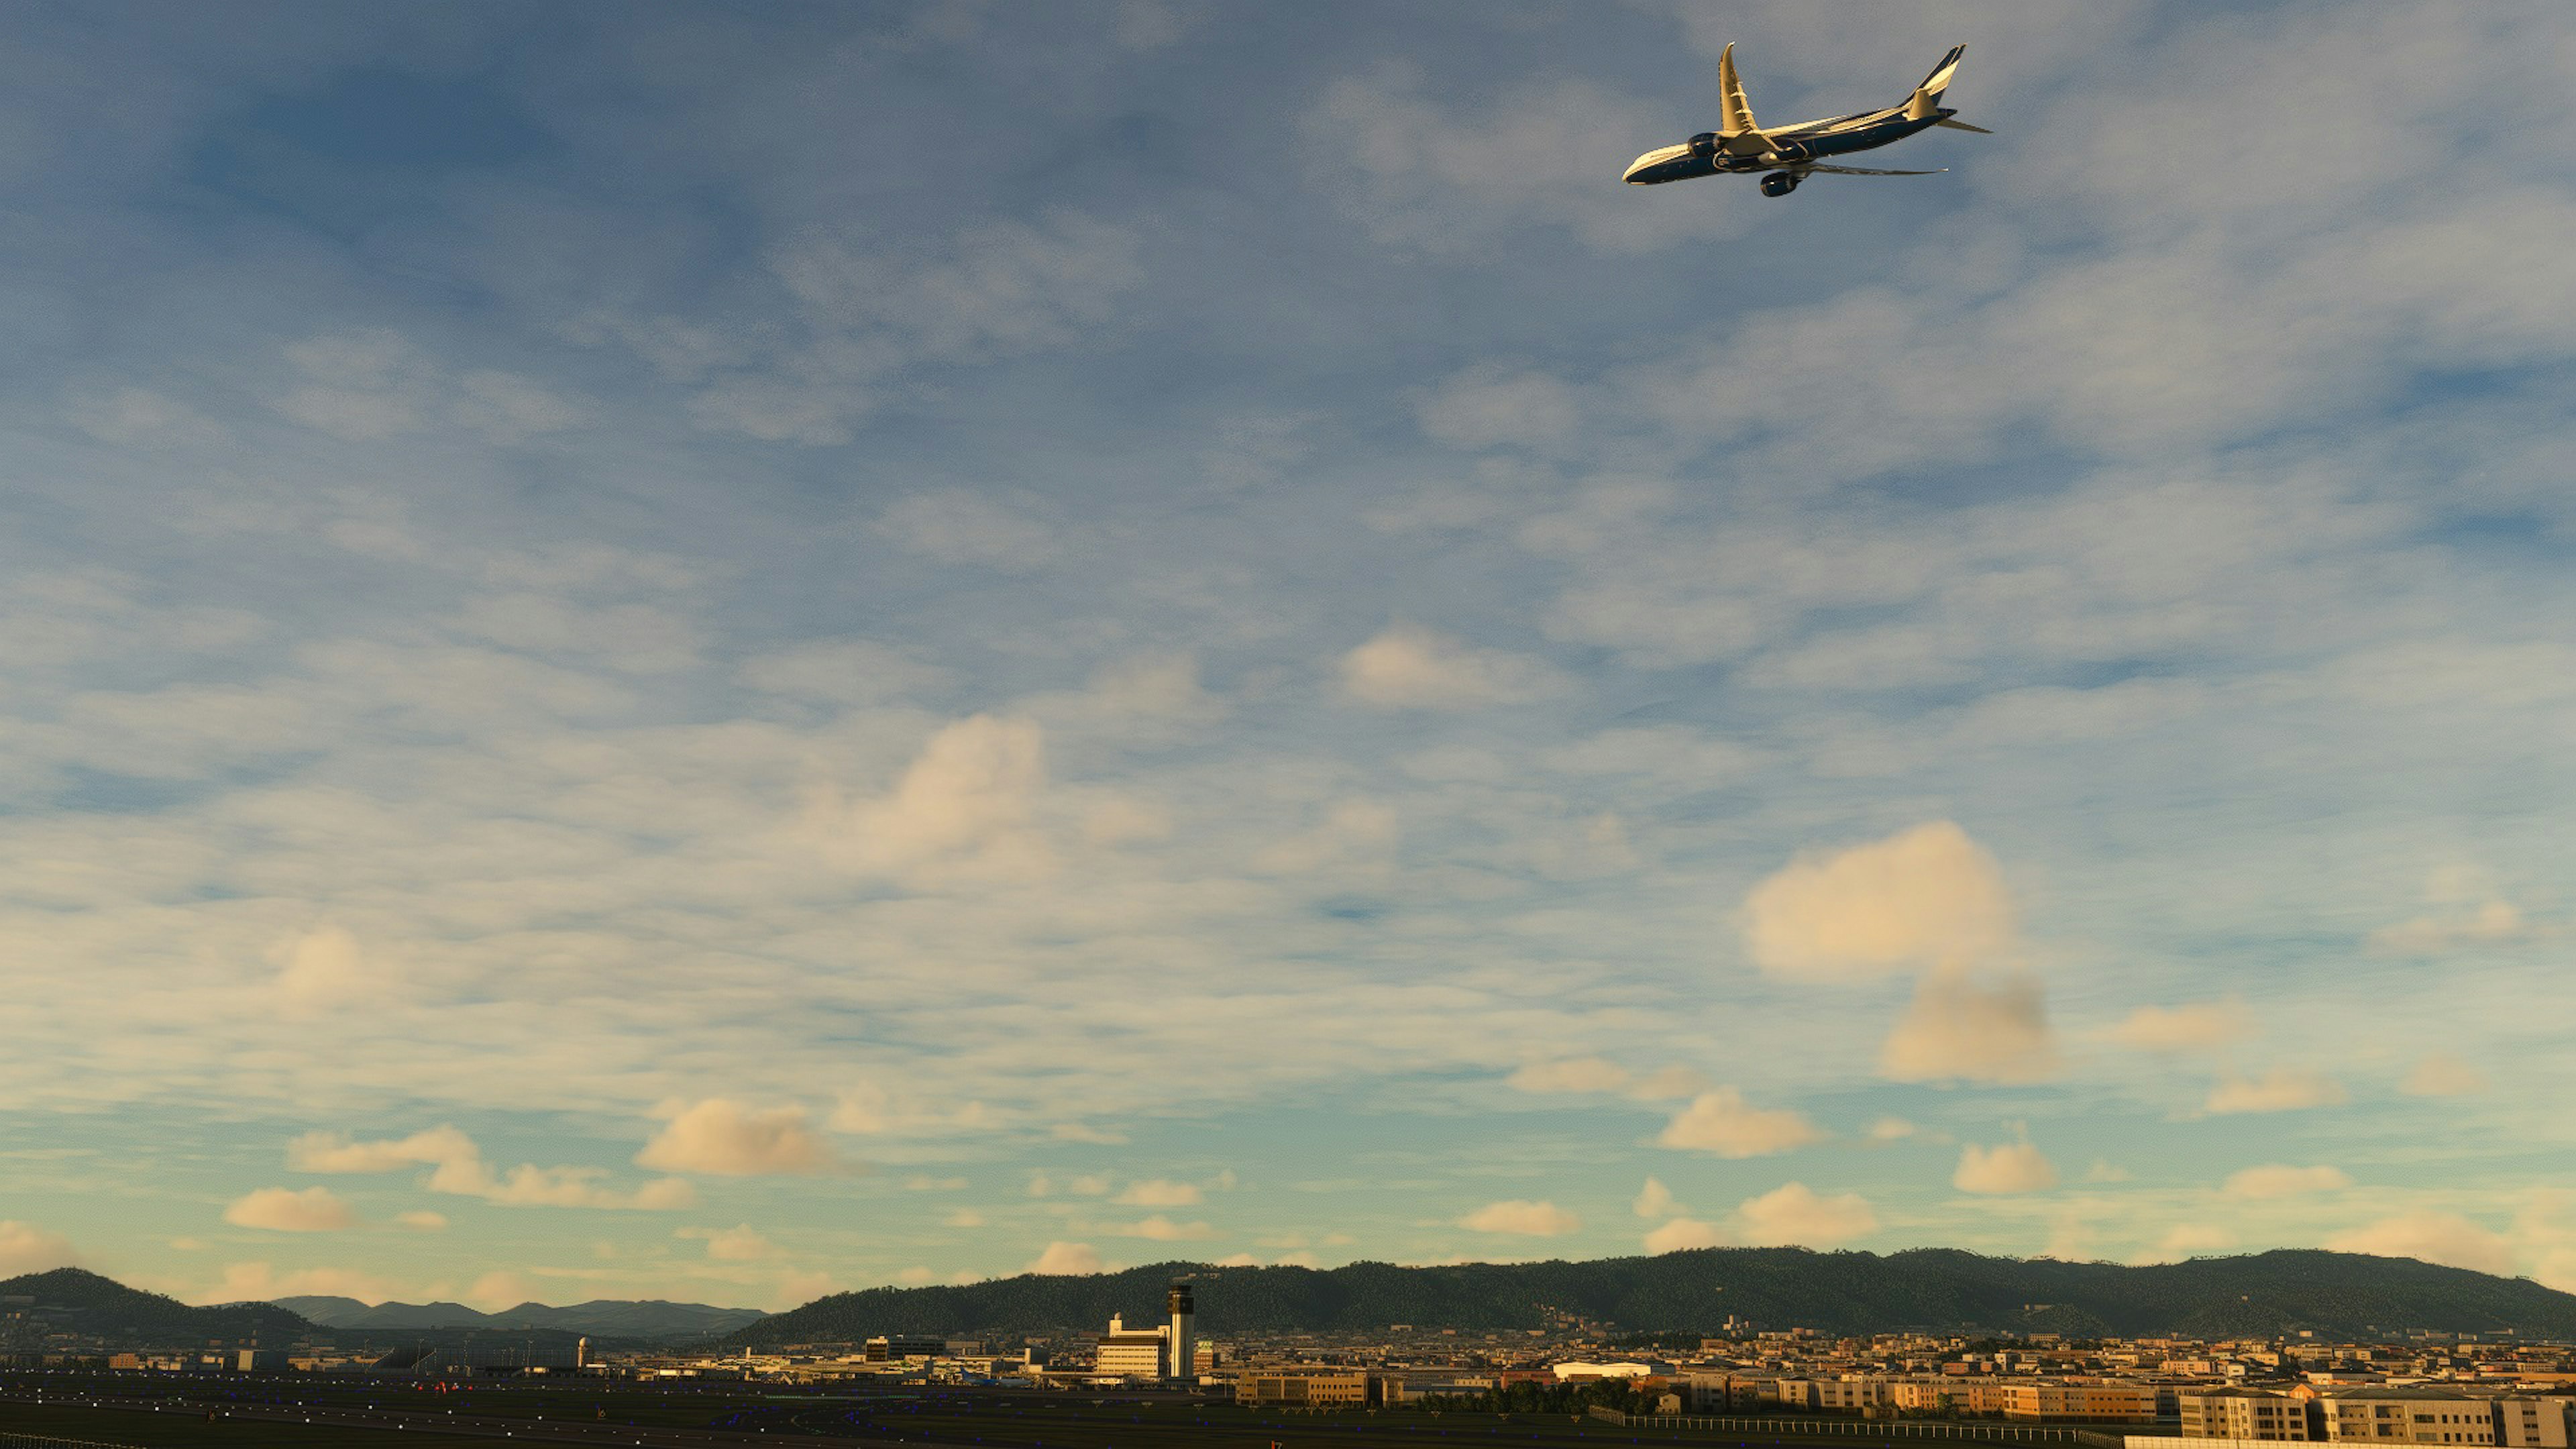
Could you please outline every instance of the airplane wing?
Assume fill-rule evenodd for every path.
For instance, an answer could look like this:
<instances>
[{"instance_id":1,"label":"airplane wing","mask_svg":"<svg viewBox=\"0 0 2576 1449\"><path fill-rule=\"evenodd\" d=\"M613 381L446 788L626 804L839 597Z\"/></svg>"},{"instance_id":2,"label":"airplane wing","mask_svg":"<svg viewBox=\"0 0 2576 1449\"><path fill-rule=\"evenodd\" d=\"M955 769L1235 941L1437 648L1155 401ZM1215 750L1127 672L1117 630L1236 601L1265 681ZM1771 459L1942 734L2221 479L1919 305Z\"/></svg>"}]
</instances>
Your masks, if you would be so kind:
<instances>
[{"instance_id":1,"label":"airplane wing","mask_svg":"<svg viewBox=\"0 0 2576 1449\"><path fill-rule=\"evenodd\" d=\"M1796 167L1797 171L1862 176L1911 176L1935 174L1945 174L1948 168L1939 168L1932 170L1901 170L1851 167L1822 164L1809 164Z\"/></svg>"},{"instance_id":2,"label":"airplane wing","mask_svg":"<svg viewBox=\"0 0 2576 1449\"><path fill-rule=\"evenodd\" d=\"M1720 60L1721 122L1719 134L1729 138L1759 132L1732 57L1733 43L1729 42L1722 50Z\"/></svg>"},{"instance_id":3,"label":"airplane wing","mask_svg":"<svg viewBox=\"0 0 2576 1449\"><path fill-rule=\"evenodd\" d=\"M1993 135L1993 131L1946 117L1935 121L1936 126L1973 132L1979 134Z\"/></svg>"}]
</instances>

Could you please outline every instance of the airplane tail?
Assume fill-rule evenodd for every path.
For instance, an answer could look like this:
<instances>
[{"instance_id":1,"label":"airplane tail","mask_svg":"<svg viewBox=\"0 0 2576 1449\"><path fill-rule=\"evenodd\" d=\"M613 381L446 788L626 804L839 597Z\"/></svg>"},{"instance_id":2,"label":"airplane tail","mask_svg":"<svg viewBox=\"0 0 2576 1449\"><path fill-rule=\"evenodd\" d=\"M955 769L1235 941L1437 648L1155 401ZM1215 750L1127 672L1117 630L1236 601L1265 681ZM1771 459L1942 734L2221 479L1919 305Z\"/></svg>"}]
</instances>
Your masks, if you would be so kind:
<instances>
[{"instance_id":1,"label":"airplane tail","mask_svg":"<svg viewBox=\"0 0 2576 1449\"><path fill-rule=\"evenodd\" d=\"M1728 138L1758 132L1758 128L1745 95L1738 71L1732 57L1733 45L1731 41L1722 50L1719 69L1722 100L1720 135Z\"/></svg>"},{"instance_id":2,"label":"airplane tail","mask_svg":"<svg viewBox=\"0 0 2576 1449\"><path fill-rule=\"evenodd\" d=\"M1905 110L1906 118L1916 120L1932 119L1940 115L1942 95L1954 76L1964 52L1964 45L1958 45L1949 51L1914 92ZM1961 125L1960 129L1973 129Z\"/></svg>"}]
</instances>

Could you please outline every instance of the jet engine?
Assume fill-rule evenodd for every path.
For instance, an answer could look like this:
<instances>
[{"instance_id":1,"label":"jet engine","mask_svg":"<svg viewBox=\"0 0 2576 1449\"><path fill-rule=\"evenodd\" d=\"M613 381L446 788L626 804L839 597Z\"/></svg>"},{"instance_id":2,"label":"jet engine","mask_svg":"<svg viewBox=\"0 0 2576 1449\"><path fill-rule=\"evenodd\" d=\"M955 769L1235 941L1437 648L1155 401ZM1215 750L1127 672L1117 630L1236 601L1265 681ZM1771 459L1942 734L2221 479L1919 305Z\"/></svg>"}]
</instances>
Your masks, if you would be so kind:
<instances>
[{"instance_id":1,"label":"jet engine","mask_svg":"<svg viewBox=\"0 0 2576 1449\"><path fill-rule=\"evenodd\" d=\"M1690 152L1695 159L1708 162L1715 155L1719 138L1716 133L1699 133L1690 138L1688 144Z\"/></svg>"}]
</instances>

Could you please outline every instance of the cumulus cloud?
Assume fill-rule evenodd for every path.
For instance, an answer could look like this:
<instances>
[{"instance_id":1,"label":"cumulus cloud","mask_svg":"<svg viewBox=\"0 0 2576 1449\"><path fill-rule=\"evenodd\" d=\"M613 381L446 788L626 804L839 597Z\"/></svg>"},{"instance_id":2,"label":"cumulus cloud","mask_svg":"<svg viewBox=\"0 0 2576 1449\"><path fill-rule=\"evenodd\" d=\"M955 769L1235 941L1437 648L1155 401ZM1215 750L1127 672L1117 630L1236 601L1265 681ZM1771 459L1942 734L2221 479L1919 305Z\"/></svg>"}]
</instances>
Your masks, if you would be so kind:
<instances>
[{"instance_id":1,"label":"cumulus cloud","mask_svg":"<svg viewBox=\"0 0 2576 1449\"><path fill-rule=\"evenodd\" d=\"M1530 700L1555 693L1563 686L1562 678L1542 660L1498 650L1478 648L1419 626L1396 624L1343 656L1340 667L1343 690L1353 700L1383 708L1454 709Z\"/></svg>"},{"instance_id":2,"label":"cumulus cloud","mask_svg":"<svg viewBox=\"0 0 2576 1449\"><path fill-rule=\"evenodd\" d=\"M986 1215L981 1211L973 1208L962 1207L951 1210L942 1220L942 1226L958 1229L970 1229L981 1228L987 1225Z\"/></svg>"},{"instance_id":3,"label":"cumulus cloud","mask_svg":"<svg viewBox=\"0 0 2576 1449\"><path fill-rule=\"evenodd\" d=\"M741 1176L811 1173L835 1166L829 1146L807 1126L805 1108L793 1105L761 1110L724 1098L710 1098L677 1111L635 1157L636 1164L665 1171Z\"/></svg>"},{"instance_id":4,"label":"cumulus cloud","mask_svg":"<svg viewBox=\"0 0 2576 1449\"><path fill-rule=\"evenodd\" d=\"M1681 1211L1671 1192L1659 1179L1650 1176L1646 1180L1640 1192L1632 1202L1632 1210L1636 1216L1643 1218L1669 1217Z\"/></svg>"},{"instance_id":5,"label":"cumulus cloud","mask_svg":"<svg viewBox=\"0 0 2576 1449\"><path fill-rule=\"evenodd\" d=\"M942 865L1012 878L1042 872L1049 867L1051 851L1033 823L1039 796L1047 782L1042 729L1035 721L977 715L949 724L934 734L886 795L845 806L827 794L816 803L829 855L847 867L872 873L895 873Z\"/></svg>"},{"instance_id":6,"label":"cumulus cloud","mask_svg":"<svg viewBox=\"0 0 2576 1449\"><path fill-rule=\"evenodd\" d=\"M1738 1208L1747 1242L1761 1246L1794 1244L1815 1247L1832 1247L1875 1232L1878 1222L1868 1202L1855 1192L1822 1197L1802 1183L1792 1182L1770 1192L1747 1200Z\"/></svg>"},{"instance_id":7,"label":"cumulus cloud","mask_svg":"<svg viewBox=\"0 0 2576 1449\"><path fill-rule=\"evenodd\" d=\"M1910 1007L1881 1047L1881 1071L1895 1081L1959 1080L2008 1084L2041 1081L2057 1073L2059 1059L2039 983L2025 976L1985 984L1944 969L1926 976L1919 984Z\"/></svg>"},{"instance_id":8,"label":"cumulus cloud","mask_svg":"<svg viewBox=\"0 0 2576 1449\"><path fill-rule=\"evenodd\" d=\"M2226 1229L2212 1225L2184 1223L2175 1225L2159 1241L2159 1252L2166 1257L2184 1257L2196 1253L2223 1250L2234 1245L2236 1237Z\"/></svg>"},{"instance_id":9,"label":"cumulus cloud","mask_svg":"<svg viewBox=\"0 0 2576 1449\"><path fill-rule=\"evenodd\" d=\"M2279 1112L2340 1105L2349 1099L2342 1084L2310 1068L2278 1067L2255 1079L2232 1077L2215 1084L2204 1105L2204 1112L2215 1115Z\"/></svg>"},{"instance_id":10,"label":"cumulus cloud","mask_svg":"<svg viewBox=\"0 0 2576 1449\"><path fill-rule=\"evenodd\" d=\"M2268 1200L2341 1189L2352 1185L2352 1179L2341 1170L2328 1165L2298 1166L2283 1164L2268 1164L2243 1169L2231 1174L2221 1187L2226 1196L2254 1200Z\"/></svg>"},{"instance_id":11,"label":"cumulus cloud","mask_svg":"<svg viewBox=\"0 0 2576 1449\"><path fill-rule=\"evenodd\" d=\"M724 1262L749 1262L777 1256L780 1251L777 1245L748 1224L740 1224L731 1228L681 1227L673 1235L683 1240L704 1240L706 1256L712 1260Z\"/></svg>"},{"instance_id":12,"label":"cumulus cloud","mask_svg":"<svg viewBox=\"0 0 2576 1449\"><path fill-rule=\"evenodd\" d=\"M1915 1136L1919 1129L1910 1120L1888 1115L1874 1121L1865 1134L1865 1141L1871 1144L1882 1145L1901 1141Z\"/></svg>"},{"instance_id":13,"label":"cumulus cloud","mask_svg":"<svg viewBox=\"0 0 2576 1449\"><path fill-rule=\"evenodd\" d=\"M630 1193L605 1186L601 1168L520 1166L496 1173L467 1135L446 1124L400 1139L357 1142L327 1131L308 1133L289 1141L286 1159L294 1170L316 1173L377 1173L420 1164L434 1168L423 1182L430 1191L476 1197L502 1205L578 1207L618 1210L676 1210L696 1205L696 1193L684 1179L668 1178L646 1183Z\"/></svg>"},{"instance_id":14,"label":"cumulus cloud","mask_svg":"<svg viewBox=\"0 0 2576 1449\"><path fill-rule=\"evenodd\" d=\"M1493 1203L1478 1209L1459 1220L1459 1225L1475 1231L1497 1234L1532 1236L1559 1236L1579 1231L1583 1224L1578 1216L1547 1201L1509 1200Z\"/></svg>"},{"instance_id":15,"label":"cumulus cloud","mask_svg":"<svg viewBox=\"0 0 2576 1449\"><path fill-rule=\"evenodd\" d=\"M0 1220L0 1277L9 1277L79 1264L80 1258L67 1238L20 1220Z\"/></svg>"},{"instance_id":16,"label":"cumulus cloud","mask_svg":"<svg viewBox=\"0 0 2576 1449\"><path fill-rule=\"evenodd\" d=\"M397 1225L412 1231L429 1232L443 1231L450 1225L446 1215L430 1210L408 1210L396 1214L393 1220Z\"/></svg>"},{"instance_id":17,"label":"cumulus cloud","mask_svg":"<svg viewBox=\"0 0 2576 1449\"><path fill-rule=\"evenodd\" d=\"M2015 938L2015 913L1998 864L1955 823L1935 821L1841 852L1801 857L1757 885L1745 899L1745 941L1756 964L1770 974L1797 979L1852 979L1922 968L1980 962L2005 950Z\"/></svg>"},{"instance_id":18,"label":"cumulus cloud","mask_svg":"<svg viewBox=\"0 0 2576 1449\"><path fill-rule=\"evenodd\" d=\"M2374 931L2367 942L2373 950L2386 954L2433 957L2481 947L2509 946L2558 934L2555 929L2530 920L2522 909L2503 896L2488 872L2473 866L2453 866L2431 873L2424 894L2437 911Z\"/></svg>"},{"instance_id":19,"label":"cumulus cloud","mask_svg":"<svg viewBox=\"0 0 2576 1449\"><path fill-rule=\"evenodd\" d=\"M1155 1214L1134 1223L1109 1225L1107 1230L1120 1236L1141 1238L1156 1241L1194 1241L1212 1238L1217 1234L1207 1222L1175 1223L1167 1215Z\"/></svg>"},{"instance_id":20,"label":"cumulus cloud","mask_svg":"<svg viewBox=\"0 0 2576 1449\"><path fill-rule=\"evenodd\" d=\"M1952 1185L1963 1192L1988 1195L2020 1194L2047 1190L2057 1185L2058 1173L2052 1162L2028 1139L1989 1147L1967 1144L1952 1177Z\"/></svg>"},{"instance_id":21,"label":"cumulus cloud","mask_svg":"<svg viewBox=\"0 0 2576 1449\"><path fill-rule=\"evenodd\" d=\"M1715 1224L1686 1218L1675 1218L1651 1230L1644 1235L1644 1246L1651 1255L1695 1249L1727 1246L1731 1243L1726 1233Z\"/></svg>"},{"instance_id":22,"label":"cumulus cloud","mask_svg":"<svg viewBox=\"0 0 2576 1449\"><path fill-rule=\"evenodd\" d=\"M299 1191L275 1187L256 1190L230 1203L223 1212L223 1220L234 1225L275 1231L310 1232L343 1230L356 1225L358 1218L348 1204L324 1187L317 1186Z\"/></svg>"},{"instance_id":23,"label":"cumulus cloud","mask_svg":"<svg viewBox=\"0 0 2576 1449\"><path fill-rule=\"evenodd\" d=\"M1158 1179L1133 1182L1115 1197L1114 1201L1124 1205L1160 1208L1197 1205L1204 1200L1203 1190L1195 1184Z\"/></svg>"},{"instance_id":24,"label":"cumulus cloud","mask_svg":"<svg viewBox=\"0 0 2576 1449\"><path fill-rule=\"evenodd\" d=\"M1103 1259L1090 1244L1054 1240L1024 1271L1041 1275L1092 1275L1104 1271Z\"/></svg>"},{"instance_id":25,"label":"cumulus cloud","mask_svg":"<svg viewBox=\"0 0 2576 1449\"><path fill-rule=\"evenodd\" d=\"M1656 1140L1663 1146L1706 1152L1731 1159L1775 1154L1822 1139L1825 1134L1797 1111L1785 1109L1757 1109L1748 1104L1737 1089L1729 1085L1700 1095L1669 1122Z\"/></svg>"},{"instance_id":26,"label":"cumulus cloud","mask_svg":"<svg viewBox=\"0 0 2576 1449\"><path fill-rule=\"evenodd\" d=\"M2389 1217L2329 1238L2324 1246L2334 1251L2417 1259L2501 1276L2515 1272L2515 1255L2507 1238L2457 1214L2432 1211L2416 1211Z\"/></svg>"},{"instance_id":27,"label":"cumulus cloud","mask_svg":"<svg viewBox=\"0 0 2576 1449\"><path fill-rule=\"evenodd\" d=\"M2150 1005L2137 1008L2106 1034L2115 1043L2141 1050L2176 1054L2219 1050L2251 1035L2252 1024L2240 1001L2191 1003L2169 1008Z\"/></svg>"},{"instance_id":28,"label":"cumulus cloud","mask_svg":"<svg viewBox=\"0 0 2576 1449\"><path fill-rule=\"evenodd\" d=\"M337 926L322 926L298 936L275 953L282 966L275 980L278 991L292 1005L304 1008L325 1008L369 999L384 994L394 984L389 972L363 954L355 935Z\"/></svg>"},{"instance_id":29,"label":"cumulus cloud","mask_svg":"<svg viewBox=\"0 0 2576 1449\"><path fill-rule=\"evenodd\" d=\"M2414 1064L2400 1083L2400 1091L2417 1096L2455 1096L2482 1093L2492 1085L2488 1077L2475 1067L2453 1055L2438 1052L2425 1055Z\"/></svg>"}]
</instances>

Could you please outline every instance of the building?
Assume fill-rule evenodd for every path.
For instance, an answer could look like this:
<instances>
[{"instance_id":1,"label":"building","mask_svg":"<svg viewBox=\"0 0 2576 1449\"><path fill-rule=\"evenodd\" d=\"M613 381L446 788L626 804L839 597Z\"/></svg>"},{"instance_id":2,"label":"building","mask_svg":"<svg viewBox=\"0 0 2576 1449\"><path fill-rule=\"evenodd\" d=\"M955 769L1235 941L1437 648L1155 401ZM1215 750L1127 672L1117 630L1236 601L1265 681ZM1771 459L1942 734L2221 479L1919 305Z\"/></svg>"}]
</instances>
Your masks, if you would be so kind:
<instances>
[{"instance_id":1,"label":"building","mask_svg":"<svg viewBox=\"0 0 2576 1449\"><path fill-rule=\"evenodd\" d=\"M1176 1280L1170 1285L1167 1296L1169 1352L1166 1357L1167 1371L1165 1376L1173 1378L1190 1378L1195 1376L1197 1362L1194 1303L1194 1284L1187 1280Z\"/></svg>"},{"instance_id":2,"label":"building","mask_svg":"<svg viewBox=\"0 0 2576 1449\"><path fill-rule=\"evenodd\" d=\"M2312 1415L2309 1403L2287 1394L2233 1387L2185 1388L2175 1395L2182 1437L2251 1441L2305 1441L2326 1438L2322 1415Z\"/></svg>"},{"instance_id":3,"label":"building","mask_svg":"<svg viewBox=\"0 0 2576 1449\"><path fill-rule=\"evenodd\" d=\"M1247 1373L1236 1382L1236 1402L1249 1406L1332 1409L1365 1407L1369 1399L1370 1375L1360 1370L1289 1370Z\"/></svg>"},{"instance_id":4,"label":"building","mask_svg":"<svg viewBox=\"0 0 2576 1449\"><path fill-rule=\"evenodd\" d=\"M2038 1420L2070 1419L2121 1422L2154 1422L2157 1395L2153 1386L2128 1383L2104 1384L2010 1383L1999 1385L2002 1411L2006 1418Z\"/></svg>"},{"instance_id":5,"label":"building","mask_svg":"<svg viewBox=\"0 0 2576 1449\"><path fill-rule=\"evenodd\" d=\"M864 1360L871 1363L896 1362L913 1359L931 1359L945 1356L948 1350L948 1342L943 1338L919 1336L878 1336L865 1341L862 1351Z\"/></svg>"},{"instance_id":6,"label":"building","mask_svg":"<svg viewBox=\"0 0 2576 1449\"><path fill-rule=\"evenodd\" d=\"M1845 1375L1837 1378L1813 1380L1814 1406L1823 1411L1849 1413L1866 1413L1871 1410L1895 1407L1893 1386L1884 1377Z\"/></svg>"},{"instance_id":7,"label":"building","mask_svg":"<svg viewBox=\"0 0 2576 1449\"><path fill-rule=\"evenodd\" d=\"M2337 1387L2319 1395L2326 1439L2349 1442L2512 1446L2516 1449L2564 1449L2571 1441L2571 1412L2576 1412L2576 1401L2556 1396L2513 1396L2426 1384Z\"/></svg>"},{"instance_id":8,"label":"building","mask_svg":"<svg viewBox=\"0 0 2576 1449\"><path fill-rule=\"evenodd\" d=\"M1150 1330L1130 1330L1123 1324L1123 1315L1113 1315L1108 1330L1097 1343L1095 1373L1103 1377L1158 1380L1166 1377L1166 1352L1170 1330L1169 1325L1159 1325Z\"/></svg>"}]
</instances>

